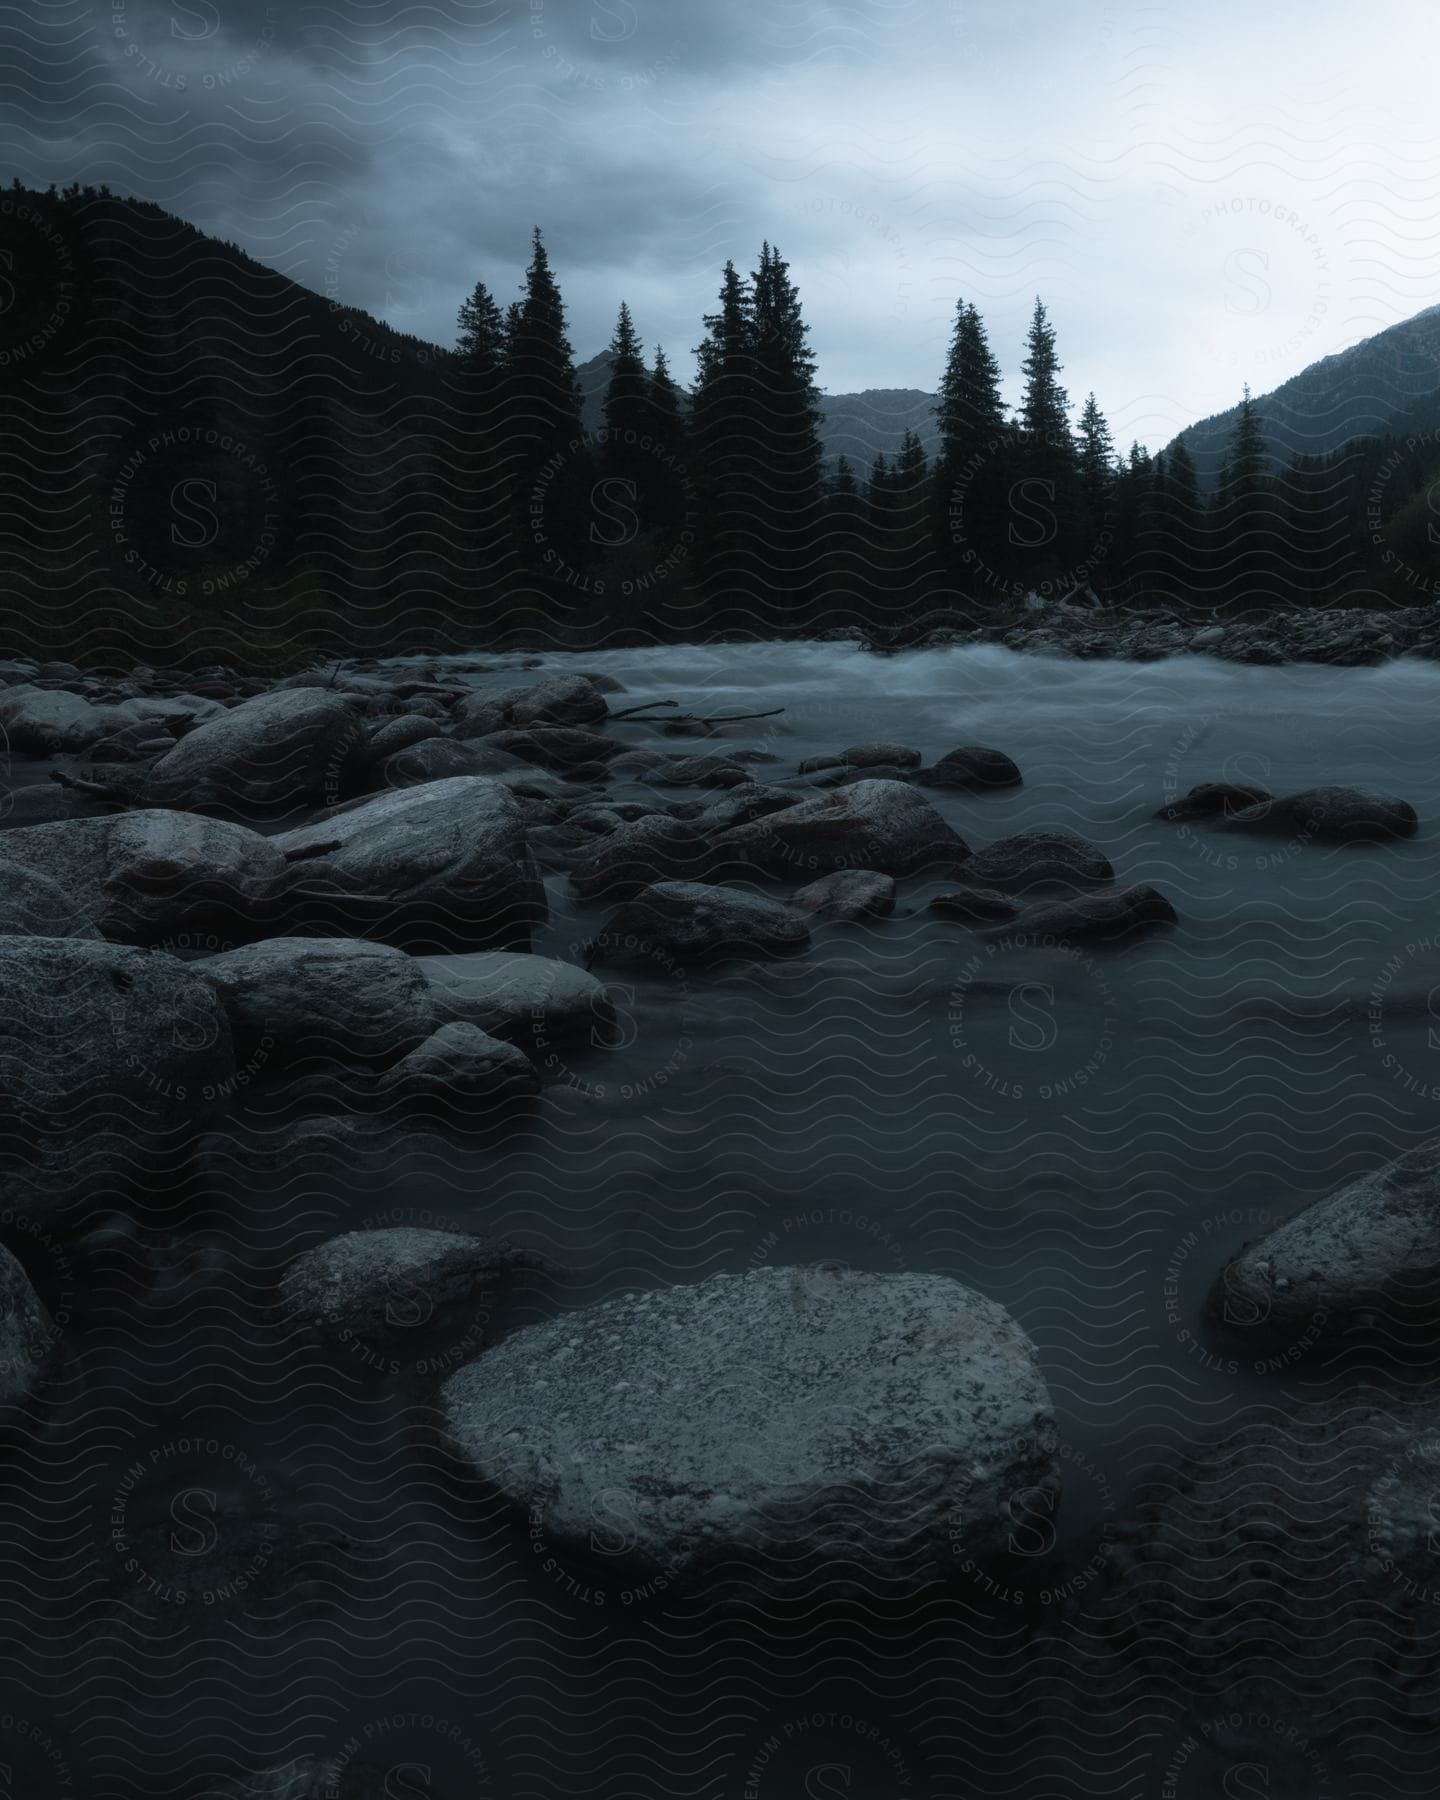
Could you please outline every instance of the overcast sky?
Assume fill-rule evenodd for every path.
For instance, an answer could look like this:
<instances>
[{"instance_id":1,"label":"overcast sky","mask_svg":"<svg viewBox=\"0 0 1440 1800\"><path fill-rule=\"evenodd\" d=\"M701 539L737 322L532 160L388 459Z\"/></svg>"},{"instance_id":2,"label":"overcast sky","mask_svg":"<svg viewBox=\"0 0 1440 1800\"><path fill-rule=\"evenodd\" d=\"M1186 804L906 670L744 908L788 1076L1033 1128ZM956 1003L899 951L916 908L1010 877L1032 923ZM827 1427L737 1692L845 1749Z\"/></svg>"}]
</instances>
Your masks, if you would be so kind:
<instances>
[{"instance_id":1,"label":"overcast sky","mask_svg":"<svg viewBox=\"0 0 1440 1800\"><path fill-rule=\"evenodd\" d=\"M661 341L684 378L727 256L748 271L767 236L793 264L825 388L935 387L957 295L980 305L1013 394L1024 327L1037 292L1050 307L1072 396L1095 390L1119 440L1161 445L1180 427L1233 403L1246 379L1260 393L1312 362L1440 300L1435 0L1212 0L1210 5L1059 0L341 0L40 0L0 13L5 174L42 184L82 178L155 200L302 282L432 340L452 342L456 307L478 277L505 303L516 289L534 223L543 227L582 361L606 343L619 300L628 299L648 348Z\"/></svg>"}]
</instances>

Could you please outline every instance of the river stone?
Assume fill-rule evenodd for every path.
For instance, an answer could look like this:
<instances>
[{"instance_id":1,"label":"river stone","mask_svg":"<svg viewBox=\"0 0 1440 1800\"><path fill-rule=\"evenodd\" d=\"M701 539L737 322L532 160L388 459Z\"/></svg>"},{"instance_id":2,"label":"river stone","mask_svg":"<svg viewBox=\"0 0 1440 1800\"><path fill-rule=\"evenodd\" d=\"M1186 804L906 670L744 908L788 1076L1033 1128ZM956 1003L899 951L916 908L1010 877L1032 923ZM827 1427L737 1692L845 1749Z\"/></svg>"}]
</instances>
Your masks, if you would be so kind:
<instances>
[{"instance_id":1,"label":"river stone","mask_svg":"<svg viewBox=\"0 0 1440 1800\"><path fill-rule=\"evenodd\" d=\"M148 772L141 795L142 804L243 816L273 812L291 812L341 795L351 766L363 747L363 734L352 700L322 687L303 687L258 695L191 731Z\"/></svg>"},{"instance_id":2,"label":"river stone","mask_svg":"<svg viewBox=\"0 0 1440 1800\"><path fill-rule=\"evenodd\" d=\"M57 689L43 689L23 684L0 691L0 741L18 753L36 755L82 752L122 723L130 722L116 715L114 709L100 708L81 695Z\"/></svg>"},{"instance_id":3,"label":"river stone","mask_svg":"<svg viewBox=\"0 0 1440 1800\"><path fill-rule=\"evenodd\" d=\"M469 1115L475 1123L484 1123L486 1113L539 1091L539 1078L529 1058L518 1048L465 1022L450 1022L439 1028L381 1076L375 1090L378 1104L432 1112L444 1118Z\"/></svg>"},{"instance_id":4,"label":"river stone","mask_svg":"<svg viewBox=\"0 0 1440 1800\"><path fill-rule=\"evenodd\" d=\"M592 943L593 959L624 957L635 946L681 958L751 956L800 950L810 941L809 925L790 908L773 899L738 888L687 882L661 882L650 885L611 914Z\"/></svg>"},{"instance_id":5,"label":"river stone","mask_svg":"<svg viewBox=\"0 0 1440 1800\"><path fill-rule=\"evenodd\" d=\"M919 752L908 747L889 743L868 743L841 750L833 755L806 758L797 766L800 774L815 773L838 767L861 769L882 767L904 770L918 768L922 760Z\"/></svg>"},{"instance_id":6,"label":"river stone","mask_svg":"<svg viewBox=\"0 0 1440 1800\"><path fill-rule=\"evenodd\" d=\"M625 752L609 764L611 776L626 776L656 787L729 789L752 781L748 769L728 755L716 752L679 753L662 750L639 749Z\"/></svg>"},{"instance_id":7,"label":"river stone","mask_svg":"<svg viewBox=\"0 0 1440 1800\"><path fill-rule=\"evenodd\" d=\"M1272 803L1272 797L1267 790L1256 786L1222 782L1208 782L1195 785L1177 800L1161 807L1154 817L1172 822L1220 817L1231 818Z\"/></svg>"},{"instance_id":8,"label":"river stone","mask_svg":"<svg viewBox=\"0 0 1440 1800\"><path fill-rule=\"evenodd\" d=\"M456 726L462 736L473 737L484 736L512 727L551 726L584 727L603 722L608 716L608 705L592 680L580 675L555 678L528 686L515 687L492 694L479 693L468 696L455 711Z\"/></svg>"},{"instance_id":9,"label":"river stone","mask_svg":"<svg viewBox=\"0 0 1440 1800\"><path fill-rule=\"evenodd\" d=\"M415 960L428 984L441 1021L469 1022L488 1034L529 1048L581 1041L607 1042L615 1021L615 1011L603 984L580 966L555 958L508 952L478 952L460 955L423 957Z\"/></svg>"},{"instance_id":10,"label":"river stone","mask_svg":"<svg viewBox=\"0 0 1440 1800\"><path fill-rule=\"evenodd\" d=\"M155 1186L163 1153L181 1145L228 1090L234 1074L233 1050L225 1014L215 991L184 962L162 953L78 938L0 938L0 1157L7 1169L7 1203L38 1218L55 1217L85 1199L97 1200L121 1188Z\"/></svg>"},{"instance_id":11,"label":"river stone","mask_svg":"<svg viewBox=\"0 0 1440 1800\"><path fill-rule=\"evenodd\" d=\"M721 833L715 840L717 850L725 857L777 874L798 877L858 866L893 875L909 873L930 863L956 864L969 857L969 848L920 794L903 782L863 779L837 791L802 801L782 811Z\"/></svg>"},{"instance_id":12,"label":"river stone","mask_svg":"<svg viewBox=\"0 0 1440 1800\"><path fill-rule=\"evenodd\" d=\"M512 759L493 751L488 758L477 746L433 734L433 724L430 735L389 755L381 765L380 774L385 785L392 788L402 788L451 777L494 773L496 766L519 765L519 759Z\"/></svg>"},{"instance_id":13,"label":"river stone","mask_svg":"<svg viewBox=\"0 0 1440 1800\"><path fill-rule=\"evenodd\" d=\"M893 877L868 870L842 870L810 884L791 896L791 905L801 911L847 921L893 914L896 902L896 885Z\"/></svg>"},{"instance_id":14,"label":"river stone","mask_svg":"<svg viewBox=\"0 0 1440 1800\"><path fill-rule=\"evenodd\" d=\"M1019 903L993 889L976 888L952 891L935 896L928 903L931 911L975 925L986 925L1014 919L1021 910Z\"/></svg>"},{"instance_id":15,"label":"river stone","mask_svg":"<svg viewBox=\"0 0 1440 1800\"><path fill-rule=\"evenodd\" d=\"M1233 813L1232 824L1304 838L1335 841L1381 841L1414 836L1419 826L1415 810L1408 802L1370 790L1344 786L1321 786Z\"/></svg>"},{"instance_id":16,"label":"river stone","mask_svg":"<svg viewBox=\"0 0 1440 1800\"><path fill-rule=\"evenodd\" d=\"M964 746L948 752L918 778L927 785L961 791L987 791L1023 785L1022 774L1013 760L998 750L977 746Z\"/></svg>"},{"instance_id":17,"label":"river stone","mask_svg":"<svg viewBox=\"0 0 1440 1800\"><path fill-rule=\"evenodd\" d=\"M973 855L963 870L967 881L1000 888L1054 885L1074 886L1106 884L1114 879L1114 868L1100 850L1081 837L1067 830L1028 830L1000 840Z\"/></svg>"},{"instance_id":18,"label":"river stone","mask_svg":"<svg viewBox=\"0 0 1440 1800\"><path fill-rule=\"evenodd\" d=\"M625 1554L644 1571L683 1575L734 1557L766 1559L799 1550L892 1577L912 1577L1001 1548L1013 1526L1008 1503L1017 1492L1058 1488L1051 1404L1032 1344L1002 1307L946 1276L769 1267L682 1286L629 1294L516 1333L450 1378L441 1395L448 1436L465 1465L521 1508L549 1542L587 1549L596 1520L616 1506L625 1520Z\"/></svg>"},{"instance_id":19,"label":"river stone","mask_svg":"<svg viewBox=\"0 0 1440 1800\"><path fill-rule=\"evenodd\" d=\"M430 715L408 712L395 717L384 719L370 735L365 752L372 763L378 765L403 750L436 736L436 721Z\"/></svg>"},{"instance_id":20,"label":"river stone","mask_svg":"<svg viewBox=\"0 0 1440 1800\"><path fill-rule=\"evenodd\" d=\"M786 809L800 803L801 795L796 792L752 781L743 787L731 790L704 807L692 820L696 830L708 833L718 833Z\"/></svg>"},{"instance_id":21,"label":"river stone","mask_svg":"<svg viewBox=\"0 0 1440 1800\"><path fill-rule=\"evenodd\" d=\"M98 937L99 933L93 923L83 915L73 896L47 875L25 863L12 861L3 853L4 839L0 837L0 936Z\"/></svg>"},{"instance_id":22,"label":"river stone","mask_svg":"<svg viewBox=\"0 0 1440 1800\"><path fill-rule=\"evenodd\" d=\"M1433 1326L1440 1314L1440 1140L1430 1140L1320 1199L1243 1248L1223 1269L1211 1297L1211 1314L1249 1337L1304 1337L1314 1325L1313 1343L1326 1350L1345 1327L1372 1313L1385 1320L1387 1339Z\"/></svg>"},{"instance_id":23,"label":"river stone","mask_svg":"<svg viewBox=\"0 0 1440 1800\"><path fill-rule=\"evenodd\" d=\"M693 878L707 874L715 858L706 837L693 822L678 820L666 814L654 814L620 825L571 867L570 882L581 899L624 899L657 881Z\"/></svg>"},{"instance_id":24,"label":"river stone","mask_svg":"<svg viewBox=\"0 0 1440 1800\"><path fill-rule=\"evenodd\" d=\"M3 855L52 879L70 896L73 907L109 939L153 943L188 932L212 930L236 937L266 919L286 870L276 842L240 825L187 812L156 809L18 828L3 835Z\"/></svg>"},{"instance_id":25,"label":"river stone","mask_svg":"<svg viewBox=\"0 0 1440 1800\"><path fill-rule=\"evenodd\" d=\"M577 728L551 727L509 728L477 739L487 749L505 751L527 762L559 772L565 772L587 765L606 763L624 748L620 742L600 734Z\"/></svg>"},{"instance_id":26,"label":"river stone","mask_svg":"<svg viewBox=\"0 0 1440 1800\"><path fill-rule=\"evenodd\" d=\"M55 1355L58 1343L56 1328L17 1257L0 1244L0 1423L14 1423L21 1410L35 1395Z\"/></svg>"},{"instance_id":27,"label":"river stone","mask_svg":"<svg viewBox=\"0 0 1440 1800\"><path fill-rule=\"evenodd\" d=\"M353 1338L367 1345L382 1346L438 1326L465 1301L483 1302L502 1277L521 1260L515 1251L462 1233L415 1226L345 1232L300 1255L289 1267L280 1284L280 1302L289 1319L343 1342Z\"/></svg>"},{"instance_id":28,"label":"river stone","mask_svg":"<svg viewBox=\"0 0 1440 1800\"><path fill-rule=\"evenodd\" d=\"M377 938L420 953L491 946L528 948L530 928L546 918L544 889L526 845L523 810L498 781L479 776L450 778L366 798L360 804L270 840L288 863L287 902L295 922L356 936Z\"/></svg>"},{"instance_id":29,"label":"river stone","mask_svg":"<svg viewBox=\"0 0 1440 1800\"><path fill-rule=\"evenodd\" d=\"M250 944L192 965L219 992L229 1019L240 1063L263 1057L265 1074L318 1059L343 1066L384 1067L424 1040L438 1023L432 993L417 960L391 945L352 939L281 937Z\"/></svg>"},{"instance_id":30,"label":"river stone","mask_svg":"<svg viewBox=\"0 0 1440 1800\"><path fill-rule=\"evenodd\" d=\"M1113 889L1044 902L1027 908L1011 926L998 928L1037 938L1054 937L1072 941L1115 942L1157 926L1177 923L1177 914L1171 902L1153 886L1138 884L1119 889Z\"/></svg>"}]
</instances>

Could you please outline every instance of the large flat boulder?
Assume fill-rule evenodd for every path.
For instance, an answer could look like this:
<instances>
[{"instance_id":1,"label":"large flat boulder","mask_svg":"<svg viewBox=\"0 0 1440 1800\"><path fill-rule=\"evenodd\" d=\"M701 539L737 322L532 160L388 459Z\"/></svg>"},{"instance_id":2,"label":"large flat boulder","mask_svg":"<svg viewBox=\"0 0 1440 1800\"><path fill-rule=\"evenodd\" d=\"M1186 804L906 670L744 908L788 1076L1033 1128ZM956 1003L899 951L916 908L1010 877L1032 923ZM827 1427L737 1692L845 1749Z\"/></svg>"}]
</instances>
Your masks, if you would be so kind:
<instances>
[{"instance_id":1,"label":"large flat boulder","mask_svg":"<svg viewBox=\"0 0 1440 1800\"><path fill-rule=\"evenodd\" d=\"M1312 788L1292 795L1266 799L1253 806L1232 811L1227 815L1230 825L1263 833L1334 842L1381 841L1413 837L1418 829L1418 818L1413 806L1403 800L1368 789L1335 785Z\"/></svg>"},{"instance_id":2,"label":"large flat boulder","mask_svg":"<svg viewBox=\"0 0 1440 1800\"><path fill-rule=\"evenodd\" d=\"M228 1092L235 1071L231 1037L223 1008L213 988L186 964L164 953L75 938L0 938L0 1161L7 1170L8 1204L35 1217L53 1217L85 1201L114 1208L115 1196L136 1188L153 1188L163 1161L191 1136Z\"/></svg>"},{"instance_id":3,"label":"large flat boulder","mask_svg":"<svg viewBox=\"0 0 1440 1800\"><path fill-rule=\"evenodd\" d=\"M440 1020L470 1023L488 1034L528 1047L580 1041L606 1042L615 1021L614 1009L603 983L579 966L559 959L514 952L493 951L417 958L415 962L425 978Z\"/></svg>"},{"instance_id":4,"label":"large flat boulder","mask_svg":"<svg viewBox=\"0 0 1440 1800\"><path fill-rule=\"evenodd\" d=\"M929 866L953 866L969 857L969 848L922 795L905 782L865 779L721 833L714 841L719 855L779 875L800 879L847 868L867 868L894 876Z\"/></svg>"},{"instance_id":5,"label":"large flat boulder","mask_svg":"<svg viewBox=\"0 0 1440 1800\"><path fill-rule=\"evenodd\" d=\"M626 1295L516 1333L448 1380L441 1399L449 1438L463 1464L521 1508L550 1543L585 1553L597 1518L624 1516L627 1558L641 1569L681 1577L735 1557L759 1562L800 1551L887 1577L921 1577L1001 1548L1012 1526L1007 1504L1017 1491L1058 1487L1051 1404L1032 1344L1002 1307L948 1277L766 1267L683 1286Z\"/></svg>"},{"instance_id":6,"label":"large flat boulder","mask_svg":"<svg viewBox=\"0 0 1440 1800\"><path fill-rule=\"evenodd\" d=\"M592 958L610 960L658 952L679 959L702 959L779 954L802 949L810 940L809 924L803 916L767 896L732 887L686 882L658 882L646 888L611 913L593 942Z\"/></svg>"},{"instance_id":7,"label":"large flat boulder","mask_svg":"<svg viewBox=\"0 0 1440 1800\"><path fill-rule=\"evenodd\" d=\"M1008 836L975 853L963 872L967 881L994 888L1027 889L1059 886L1069 888L1102 885L1114 879L1114 869L1102 851L1078 834L1062 829L1032 829Z\"/></svg>"},{"instance_id":8,"label":"large flat boulder","mask_svg":"<svg viewBox=\"0 0 1440 1800\"><path fill-rule=\"evenodd\" d=\"M215 931L233 939L254 929L267 917L285 872L284 860L274 841L237 824L180 811L145 810L17 828L3 835L3 856L47 876L65 891L78 915L91 921L107 939L155 944L184 932Z\"/></svg>"},{"instance_id":9,"label":"large flat boulder","mask_svg":"<svg viewBox=\"0 0 1440 1800\"><path fill-rule=\"evenodd\" d=\"M4 839L0 839L0 936L99 937L94 923L86 917L73 896L48 875L22 862L14 862L3 854Z\"/></svg>"},{"instance_id":10,"label":"large flat boulder","mask_svg":"<svg viewBox=\"0 0 1440 1800\"><path fill-rule=\"evenodd\" d=\"M394 943L418 953L492 947L528 948L530 931L546 917L545 893L526 843L524 811L502 784L487 777L461 776L380 794L271 840L288 864L286 913L294 924Z\"/></svg>"},{"instance_id":11,"label":"large flat boulder","mask_svg":"<svg viewBox=\"0 0 1440 1800\"><path fill-rule=\"evenodd\" d=\"M354 704L344 696L317 686L261 694L193 729L149 770L141 791L142 804L245 816L266 813L290 813L342 796L350 766L363 751L365 739Z\"/></svg>"},{"instance_id":12,"label":"large flat boulder","mask_svg":"<svg viewBox=\"0 0 1440 1800\"><path fill-rule=\"evenodd\" d=\"M131 722L111 708L100 708L84 696L61 689L38 688L27 683L0 691L0 743L19 753L33 755L81 752L110 733L119 724Z\"/></svg>"},{"instance_id":13,"label":"large flat boulder","mask_svg":"<svg viewBox=\"0 0 1440 1800\"><path fill-rule=\"evenodd\" d=\"M1012 924L995 928L1037 939L1053 938L1067 942L1119 943L1158 927L1177 923L1178 916L1170 900L1149 883L1130 886L1076 894L1035 904L1024 910Z\"/></svg>"},{"instance_id":14,"label":"large flat boulder","mask_svg":"<svg viewBox=\"0 0 1440 1800\"><path fill-rule=\"evenodd\" d=\"M250 944L192 965L218 991L226 1009L240 1062L261 1057L266 1075L316 1061L346 1067L385 1067L422 1042L439 1022L432 991L417 960L392 945L352 939L280 937Z\"/></svg>"}]
</instances>

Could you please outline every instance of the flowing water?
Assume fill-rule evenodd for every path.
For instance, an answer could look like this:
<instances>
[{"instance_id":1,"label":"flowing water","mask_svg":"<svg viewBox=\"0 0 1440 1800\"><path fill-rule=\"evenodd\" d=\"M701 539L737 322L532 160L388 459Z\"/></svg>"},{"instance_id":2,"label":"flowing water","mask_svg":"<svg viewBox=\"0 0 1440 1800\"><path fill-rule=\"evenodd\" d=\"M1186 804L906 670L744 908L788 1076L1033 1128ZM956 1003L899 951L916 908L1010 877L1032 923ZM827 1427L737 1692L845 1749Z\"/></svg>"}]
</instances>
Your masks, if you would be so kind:
<instances>
[{"instance_id":1,"label":"flowing water","mask_svg":"<svg viewBox=\"0 0 1440 1800\"><path fill-rule=\"evenodd\" d=\"M136 1318L102 1315L78 1347L72 1401L17 1505L48 1558L18 1577L28 1617L76 1605L116 1559L116 1495L138 1459L157 1507L181 1486L234 1488L238 1515L304 1521L320 1556L317 1601L276 1627L272 1578L259 1578L255 1613L196 1627L207 1602L151 1600L129 1623L136 1637L35 1654L85 1792L203 1794L220 1773L306 1751L372 1757L390 1770L388 1794L420 1793L419 1767L447 1794L642 1796L1160 1794L1167 1751L1162 1731L1132 1749L1032 1745L1008 1706L1026 1683L1025 1631L1109 1553L1109 1538L1156 1459L1259 1400L1303 1398L1316 1378L1287 1354L1215 1338L1201 1317L1206 1288L1227 1256L1271 1222L1432 1132L1440 1121L1440 669L1420 662L1359 669L1237 667L1195 658L1140 665L1024 657L984 646L878 657L841 645L640 649L542 659L543 672L604 671L625 684L612 708L671 698L689 713L784 712L727 729L709 746L760 750L756 779L788 778L801 758L876 739L915 747L928 763L961 743L996 746L1020 764L1024 787L983 796L924 791L972 847L1027 827L1070 828L1104 849L1122 882L1152 882L1174 901L1180 924L1122 948L1046 948L978 934L926 910L942 880L902 880L896 915L867 925L821 925L802 956L705 972L659 961L604 968L621 1010L617 1043L552 1054L536 1121L491 1142L422 1153L347 1192L283 1169L206 1208L180 1235L237 1244L261 1273L321 1236L369 1222L454 1222L518 1240L554 1262L510 1303L509 1325L633 1289L761 1266L829 1262L953 1275L1006 1305L1036 1341L1060 1421L1065 1489L1044 1581L1009 1600L970 1576L889 1618L839 1619L796 1603L763 1625L699 1596L638 1589L598 1554L582 1569L521 1520L459 1497L426 1442L426 1368L380 1374L342 1356L323 1368L267 1336L255 1285L205 1270ZM1406 844L1341 847L1156 821L1156 808L1200 781L1225 778L1288 791L1330 781L1369 785L1413 802L1422 831ZM556 874L537 952L577 959L605 909L579 905ZM516 659L497 659L476 687L513 684ZM298 1554L264 1530L252 1563ZM653 724L610 728L636 745L656 739Z\"/></svg>"}]
</instances>

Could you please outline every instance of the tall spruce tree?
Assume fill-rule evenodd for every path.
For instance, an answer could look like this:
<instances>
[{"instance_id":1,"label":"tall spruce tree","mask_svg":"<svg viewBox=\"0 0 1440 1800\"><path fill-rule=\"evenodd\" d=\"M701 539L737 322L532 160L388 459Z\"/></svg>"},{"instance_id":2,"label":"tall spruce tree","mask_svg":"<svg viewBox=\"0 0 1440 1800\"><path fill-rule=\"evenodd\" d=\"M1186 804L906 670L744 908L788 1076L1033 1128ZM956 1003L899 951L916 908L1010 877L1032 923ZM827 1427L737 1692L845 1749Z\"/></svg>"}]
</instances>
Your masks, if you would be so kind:
<instances>
[{"instance_id":1,"label":"tall spruce tree","mask_svg":"<svg viewBox=\"0 0 1440 1800\"><path fill-rule=\"evenodd\" d=\"M654 445L653 458L654 525L674 537L677 533L681 540L678 547L686 552L687 580L694 577L692 552L698 529L698 497L695 475L690 465L689 433L680 388L672 378L663 348L656 346L653 368L646 387L646 430Z\"/></svg>"},{"instance_id":2,"label":"tall spruce tree","mask_svg":"<svg viewBox=\"0 0 1440 1800\"><path fill-rule=\"evenodd\" d=\"M982 317L973 303L957 301L954 326L935 408L941 439L933 488L934 534L944 576L956 590L972 593L998 584L1010 560L1005 540L1005 505L1013 443L1000 387L1001 369L990 347Z\"/></svg>"},{"instance_id":3,"label":"tall spruce tree","mask_svg":"<svg viewBox=\"0 0 1440 1800\"><path fill-rule=\"evenodd\" d=\"M613 360L603 406L605 436L600 462L606 473L628 484L630 496L645 527L652 523L656 509L656 461L649 436L650 378L644 362L642 347L627 305L622 302L609 350Z\"/></svg>"},{"instance_id":4,"label":"tall spruce tree","mask_svg":"<svg viewBox=\"0 0 1440 1800\"><path fill-rule=\"evenodd\" d=\"M753 349L753 302L751 292L731 261L725 264L717 311L704 317L705 336L696 349L697 364L691 430L702 494L704 594L710 624L728 627L745 622L752 576L747 567L759 481L753 443L756 383Z\"/></svg>"},{"instance_id":5,"label":"tall spruce tree","mask_svg":"<svg viewBox=\"0 0 1440 1800\"><path fill-rule=\"evenodd\" d=\"M751 427L754 460L758 477L756 519L761 582L755 597L758 619L772 625L794 624L808 612L813 598L813 570L823 530L822 499L823 449L819 434L820 412L815 360L797 289L779 249L765 242L751 279L754 388Z\"/></svg>"},{"instance_id":6,"label":"tall spruce tree","mask_svg":"<svg viewBox=\"0 0 1440 1800\"><path fill-rule=\"evenodd\" d=\"M458 315L459 330L454 354L459 365L469 373L488 380L498 374L505 351L505 326L498 306L484 283L477 282L472 293L461 305Z\"/></svg>"},{"instance_id":7,"label":"tall spruce tree","mask_svg":"<svg viewBox=\"0 0 1440 1800\"><path fill-rule=\"evenodd\" d=\"M1098 567L1107 561L1115 540L1115 459L1111 432L1092 391L1087 397L1079 422L1078 443L1081 512L1080 523L1082 555Z\"/></svg>"},{"instance_id":8,"label":"tall spruce tree","mask_svg":"<svg viewBox=\"0 0 1440 1800\"><path fill-rule=\"evenodd\" d=\"M1016 476L1010 487L1010 540L1017 552L1017 571L1024 583L1045 590L1067 586L1073 576L1073 566L1082 551L1078 457L1069 422L1069 397L1058 378L1062 370L1056 348L1056 335L1042 301L1037 296L1022 366L1025 383L1018 413Z\"/></svg>"}]
</instances>

